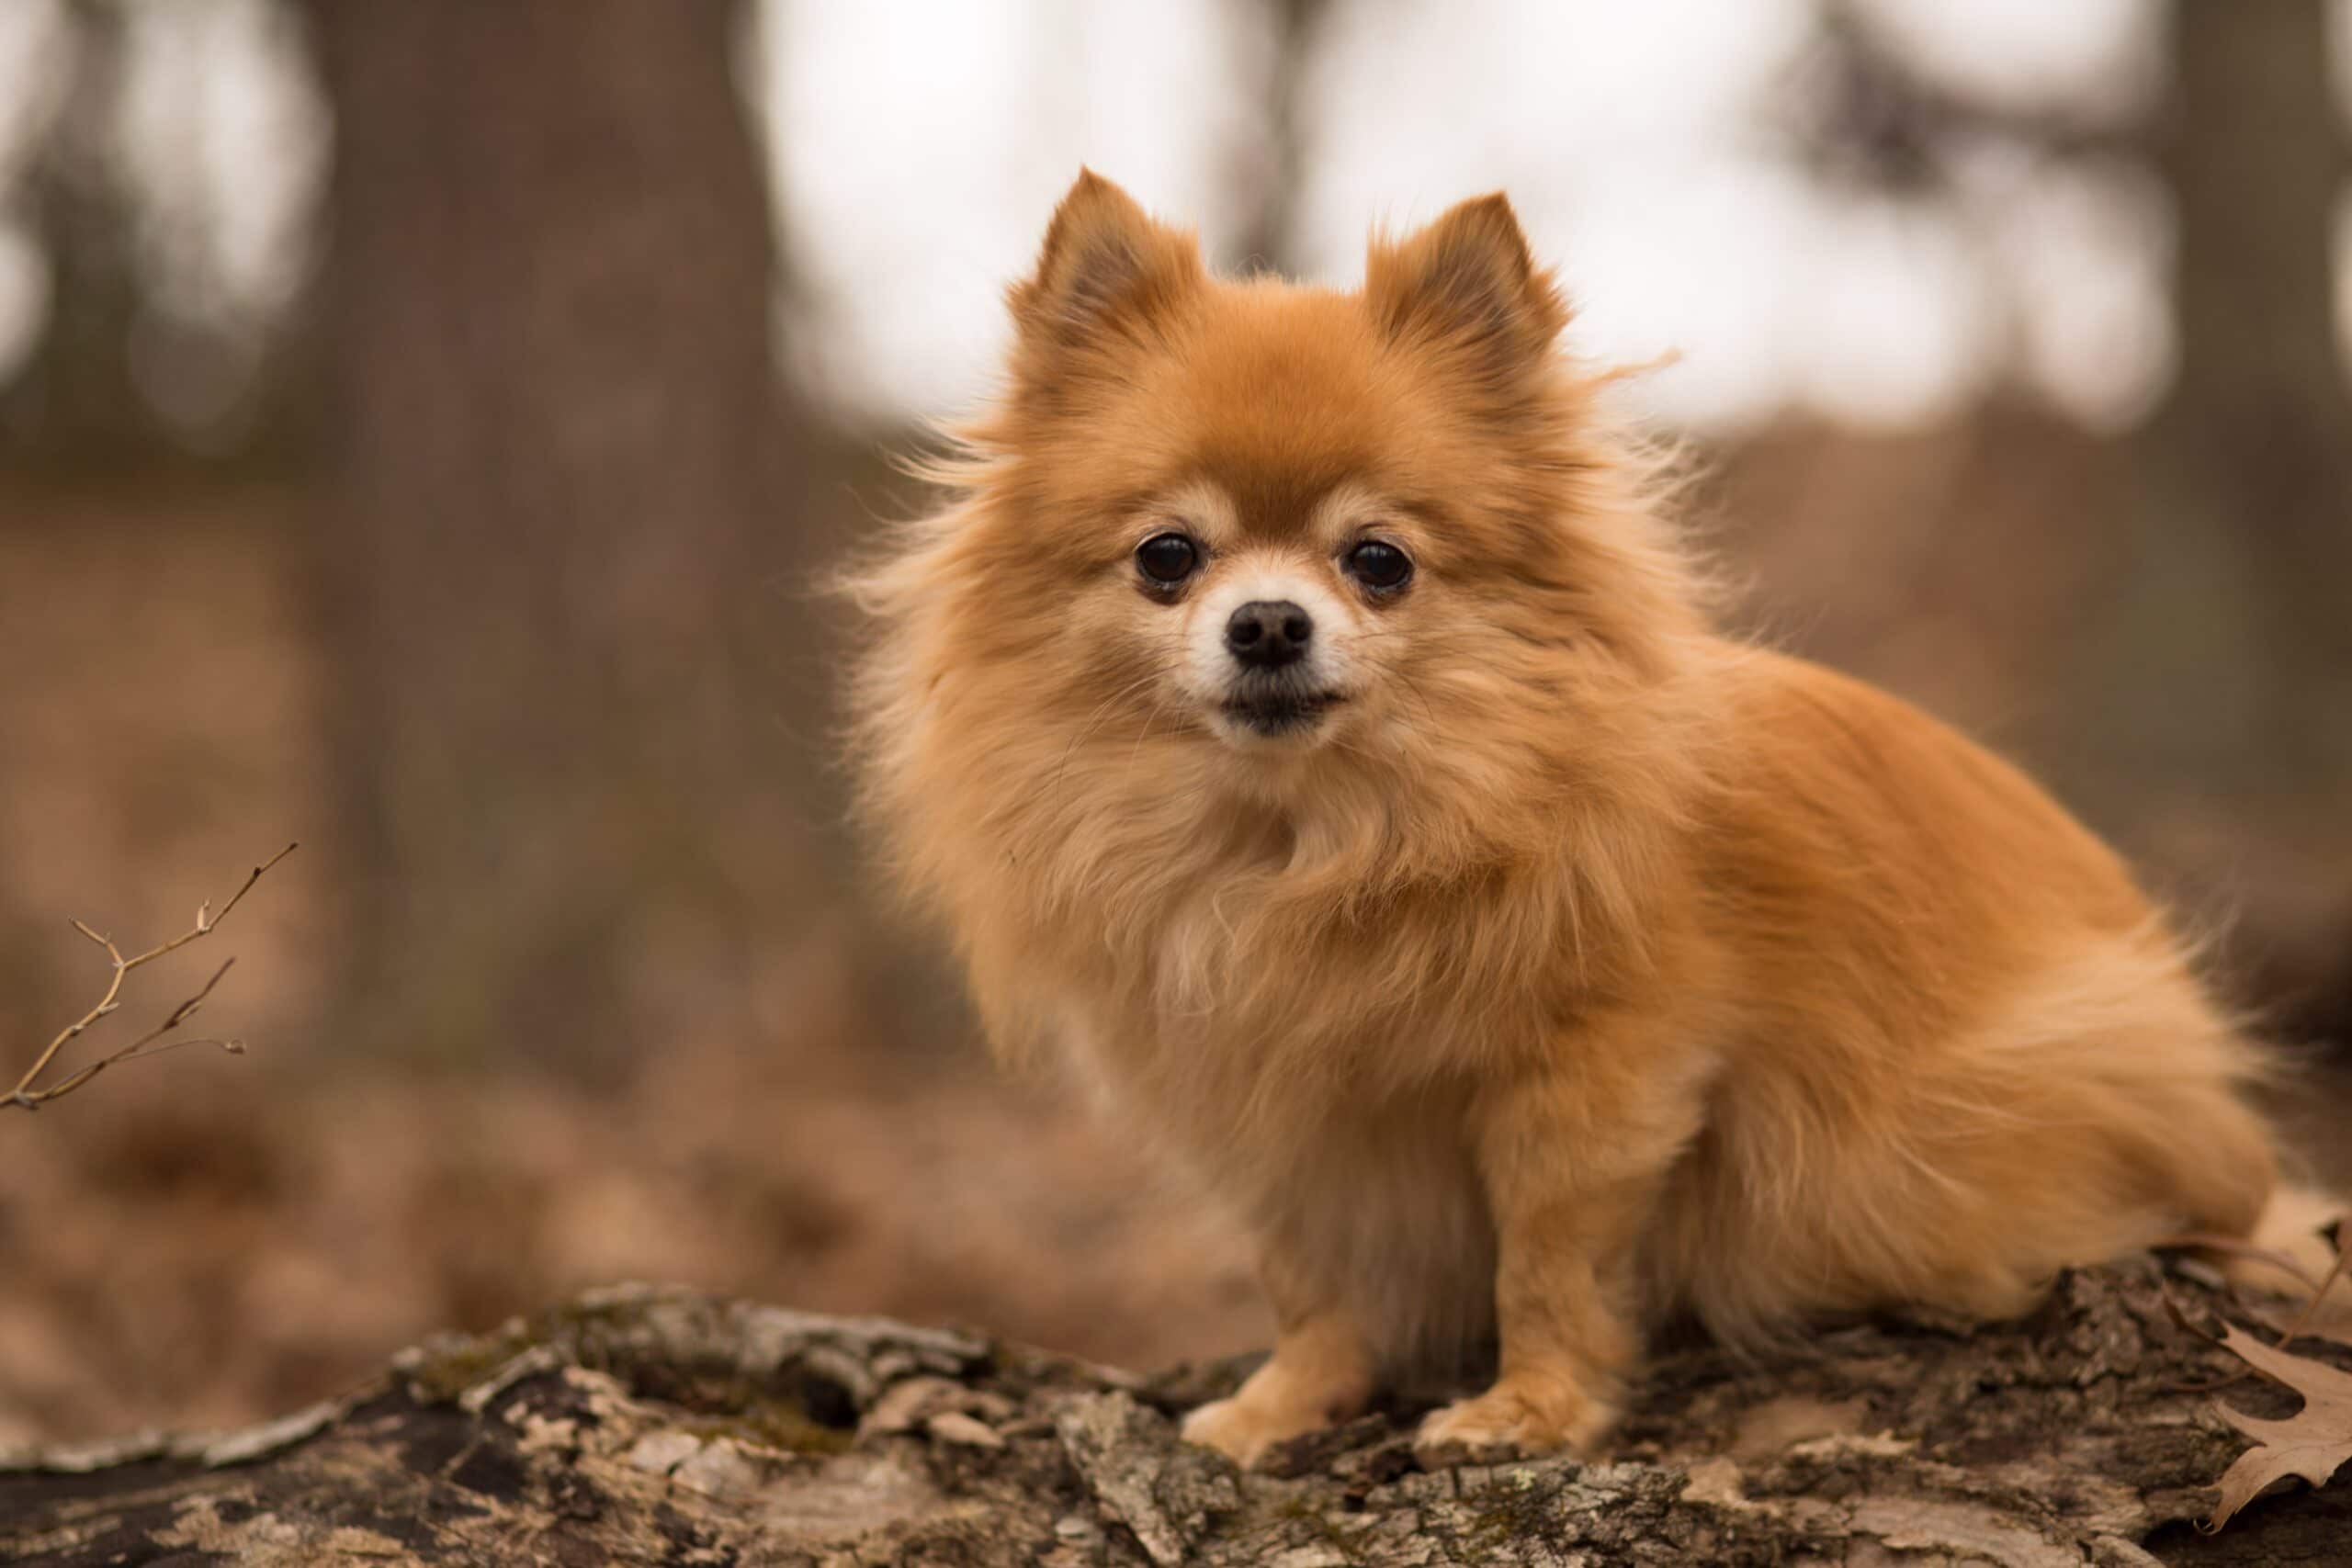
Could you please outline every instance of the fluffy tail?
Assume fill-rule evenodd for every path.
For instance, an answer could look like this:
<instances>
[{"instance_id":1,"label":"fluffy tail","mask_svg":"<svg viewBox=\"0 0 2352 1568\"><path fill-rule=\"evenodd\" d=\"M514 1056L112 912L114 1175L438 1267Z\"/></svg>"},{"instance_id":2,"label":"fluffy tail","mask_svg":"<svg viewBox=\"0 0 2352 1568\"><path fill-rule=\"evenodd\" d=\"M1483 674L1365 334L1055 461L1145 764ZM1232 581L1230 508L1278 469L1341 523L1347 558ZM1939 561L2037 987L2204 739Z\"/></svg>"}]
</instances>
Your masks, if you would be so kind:
<instances>
[{"instance_id":1,"label":"fluffy tail","mask_svg":"<svg viewBox=\"0 0 2352 1568\"><path fill-rule=\"evenodd\" d=\"M2338 1254L2324 1232L2332 1222L2346 1221L2352 1208L2345 1200L2312 1188L2281 1183L2273 1191L2249 1239L2253 1247L2292 1265L2291 1271L2267 1258L2241 1253L2225 1259L2225 1272L2232 1280L2250 1288L2293 1300L2304 1300L2334 1267Z\"/></svg>"}]
</instances>

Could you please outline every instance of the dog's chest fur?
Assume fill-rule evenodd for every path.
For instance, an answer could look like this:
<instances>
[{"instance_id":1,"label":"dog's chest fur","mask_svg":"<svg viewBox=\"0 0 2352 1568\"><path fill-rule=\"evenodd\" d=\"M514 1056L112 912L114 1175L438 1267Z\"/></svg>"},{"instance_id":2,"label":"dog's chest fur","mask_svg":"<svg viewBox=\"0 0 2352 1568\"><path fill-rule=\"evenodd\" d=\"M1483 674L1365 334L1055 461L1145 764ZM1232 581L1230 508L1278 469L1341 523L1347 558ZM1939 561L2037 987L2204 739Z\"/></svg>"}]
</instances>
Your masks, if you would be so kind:
<instances>
[{"instance_id":1,"label":"dog's chest fur","mask_svg":"<svg viewBox=\"0 0 2352 1568\"><path fill-rule=\"evenodd\" d=\"M1259 1224L1282 1237L1302 1270L1360 1313L1374 1344L1401 1367L1452 1371L1476 1354L1493 1333L1496 1246L1493 1223L1453 1103L1391 1102L1375 1110L1342 1106L1270 1163L1253 1199Z\"/></svg>"},{"instance_id":2,"label":"dog's chest fur","mask_svg":"<svg viewBox=\"0 0 2352 1568\"><path fill-rule=\"evenodd\" d=\"M1394 1065L1442 1055L1428 1020L1351 1019L1333 1029L1294 1030L1278 1039L1250 1010L1223 1006L1214 985L1184 987L1185 1006L1126 1014L1125 1027L1076 1031L1073 1043L1088 1071L1135 1122L1166 1142L1283 1260L1300 1288L1329 1303L1344 1303L1397 1369L1450 1371L1479 1354L1492 1335L1496 1237L1467 1138L1464 1089L1443 1078L1396 1077ZM1224 929L1201 908L1185 909L1160 934L1164 963L1195 980L1245 956L1214 949Z\"/></svg>"}]
</instances>

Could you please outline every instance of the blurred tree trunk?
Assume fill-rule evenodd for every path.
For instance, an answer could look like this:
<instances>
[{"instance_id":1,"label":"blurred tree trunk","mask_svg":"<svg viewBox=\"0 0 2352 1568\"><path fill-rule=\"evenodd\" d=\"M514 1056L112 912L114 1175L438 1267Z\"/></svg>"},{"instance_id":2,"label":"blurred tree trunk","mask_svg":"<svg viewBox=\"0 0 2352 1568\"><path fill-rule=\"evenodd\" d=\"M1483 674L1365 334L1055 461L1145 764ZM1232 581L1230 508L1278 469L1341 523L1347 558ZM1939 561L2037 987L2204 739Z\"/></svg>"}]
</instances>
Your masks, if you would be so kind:
<instances>
[{"instance_id":1,"label":"blurred tree trunk","mask_svg":"<svg viewBox=\"0 0 2352 1568\"><path fill-rule=\"evenodd\" d=\"M2142 788L2154 778L2189 783L2249 806L2264 793L2307 798L2352 787L2352 399L2335 321L2331 227L2347 165L2344 125L2329 78L2325 0L2268 0L2259 5L2183 4L2173 8L2175 100L2158 148L2178 209L2180 367L2170 398L2139 434L2140 509L2097 671L2117 742L2110 764Z\"/></svg>"},{"instance_id":2,"label":"blurred tree trunk","mask_svg":"<svg viewBox=\"0 0 2352 1568\"><path fill-rule=\"evenodd\" d=\"M2180 367L2166 401L2133 439L2138 493L2107 611L2090 621L2086 686L2068 705L2086 717L2076 750L2084 795L2200 907L2232 912L2230 967L2271 1027L2297 1039L2341 1038L2352 1008L2352 839L2344 812L2352 793L2352 395L2335 322L2331 228L2347 170L2346 128L2329 77L2325 0L2268 0L2257 5L2182 4L2172 8L2174 96L2155 147L2178 213Z\"/></svg>"},{"instance_id":3,"label":"blurred tree trunk","mask_svg":"<svg viewBox=\"0 0 2352 1568\"><path fill-rule=\"evenodd\" d=\"M769 723L748 688L770 574L780 429L770 362L771 231L766 187L734 78L737 8L724 0L313 0L312 14L337 130L331 257L324 285L328 465L317 562L341 681L338 711L354 862L351 1010L393 1044L464 1055L496 1050L595 1064L677 1025L669 1005L728 980L738 823Z\"/></svg>"},{"instance_id":4,"label":"blurred tree trunk","mask_svg":"<svg viewBox=\"0 0 2352 1568\"><path fill-rule=\"evenodd\" d=\"M1272 34L1263 92L1268 128L1261 160L1248 171L1250 191L1250 218L1237 249L1242 265L1289 276L1296 272L1297 209L1305 183L1308 136L1307 77L1327 25L1329 0L1269 0L1267 13Z\"/></svg>"},{"instance_id":5,"label":"blurred tree trunk","mask_svg":"<svg viewBox=\"0 0 2352 1568\"><path fill-rule=\"evenodd\" d=\"M133 383L129 348L141 303L130 201L116 162L114 138L123 99L126 17L119 0L78 0L60 14L62 60L38 62L68 74L56 119L34 148L26 174L27 203L51 269L46 320L30 360L0 389L0 426L16 448L51 464L100 470L117 469L152 447L157 436L148 401Z\"/></svg>"}]
</instances>

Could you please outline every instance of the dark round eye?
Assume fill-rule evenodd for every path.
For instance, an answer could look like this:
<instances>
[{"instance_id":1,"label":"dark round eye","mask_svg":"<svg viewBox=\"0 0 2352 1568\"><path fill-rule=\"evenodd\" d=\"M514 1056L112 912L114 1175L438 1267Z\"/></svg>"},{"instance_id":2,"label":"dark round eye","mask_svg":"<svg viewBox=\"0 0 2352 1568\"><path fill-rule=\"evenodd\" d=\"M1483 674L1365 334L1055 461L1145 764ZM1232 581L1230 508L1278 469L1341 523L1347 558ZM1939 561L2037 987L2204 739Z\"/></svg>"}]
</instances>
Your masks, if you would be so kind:
<instances>
[{"instance_id":1,"label":"dark round eye","mask_svg":"<svg viewBox=\"0 0 2352 1568\"><path fill-rule=\"evenodd\" d=\"M1413 564L1405 552L1394 546L1376 540L1367 540L1355 546L1345 558L1345 570L1366 588L1377 591L1393 591L1402 587L1413 574Z\"/></svg>"},{"instance_id":2,"label":"dark round eye","mask_svg":"<svg viewBox=\"0 0 2352 1568\"><path fill-rule=\"evenodd\" d=\"M1136 549L1135 557L1138 570L1149 582L1162 588L1171 588L1180 584L1196 570L1200 553L1197 545L1184 534L1170 532L1158 535L1147 540Z\"/></svg>"}]
</instances>

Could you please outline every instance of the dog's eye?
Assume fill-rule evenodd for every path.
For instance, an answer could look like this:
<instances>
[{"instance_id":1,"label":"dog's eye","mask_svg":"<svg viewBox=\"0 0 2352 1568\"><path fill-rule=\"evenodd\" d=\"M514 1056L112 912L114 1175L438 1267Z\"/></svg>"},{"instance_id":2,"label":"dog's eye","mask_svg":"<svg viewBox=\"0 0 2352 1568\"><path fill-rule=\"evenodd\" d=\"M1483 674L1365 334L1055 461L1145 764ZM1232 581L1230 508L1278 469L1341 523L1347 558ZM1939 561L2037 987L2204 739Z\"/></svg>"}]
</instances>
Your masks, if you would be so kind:
<instances>
[{"instance_id":1,"label":"dog's eye","mask_svg":"<svg viewBox=\"0 0 2352 1568\"><path fill-rule=\"evenodd\" d=\"M1385 592L1399 589L1411 578L1414 565L1405 552L1392 545L1375 540L1368 540L1355 546L1346 557L1345 570L1365 588Z\"/></svg>"},{"instance_id":2,"label":"dog's eye","mask_svg":"<svg viewBox=\"0 0 2352 1568\"><path fill-rule=\"evenodd\" d=\"M1185 535L1171 532L1156 536L1147 540L1136 549L1135 558L1139 570L1149 582L1161 588L1171 588L1180 584L1196 570L1200 553L1197 545Z\"/></svg>"}]
</instances>

